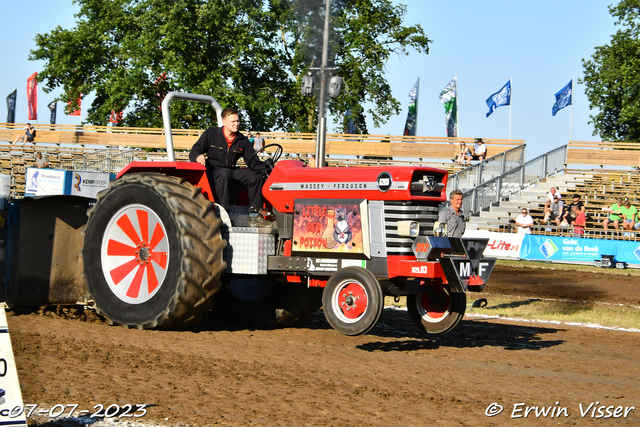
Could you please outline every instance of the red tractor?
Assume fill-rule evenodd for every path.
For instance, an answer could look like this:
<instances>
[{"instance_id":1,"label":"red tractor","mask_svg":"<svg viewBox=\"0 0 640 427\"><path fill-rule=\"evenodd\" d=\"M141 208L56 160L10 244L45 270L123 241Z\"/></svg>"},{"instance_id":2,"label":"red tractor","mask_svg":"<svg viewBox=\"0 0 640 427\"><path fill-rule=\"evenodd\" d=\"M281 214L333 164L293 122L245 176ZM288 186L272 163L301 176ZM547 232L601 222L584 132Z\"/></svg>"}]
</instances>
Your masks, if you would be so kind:
<instances>
[{"instance_id":1,"label":"red tractor","mask_svg":"<svg viewBox=\"0 0 640 427\"><path fill-rule=\"evenodd\" d=\"M481 257L488 241L433 236L440 204L446 200L447 171L421 166L393 167L311 168L296 160L278 160L282 147L265 160L269 174L262 191L277 226L270 228L248 228L248 207L234 205L228 213L214 202L204 165L174 161L169 109L172 98L211 102L220 117L221 107L210 97L173 92L164 100L162 108L170 162L133 162L120 172L109 188L99 194L95 206L90 209L85 232L83 252L84 272L90 297L109 321L126 327L176 329L188 327L212 311L250 323L263 314L267 325L297 325L321 306L331 327L346 335L359 335L372 329L382 314L385 295L407 296L408 313L414 323L431 335L449 332L459 323L466 309L466 291L482 291L496 260Z\"/></svg>"}]
</instances>

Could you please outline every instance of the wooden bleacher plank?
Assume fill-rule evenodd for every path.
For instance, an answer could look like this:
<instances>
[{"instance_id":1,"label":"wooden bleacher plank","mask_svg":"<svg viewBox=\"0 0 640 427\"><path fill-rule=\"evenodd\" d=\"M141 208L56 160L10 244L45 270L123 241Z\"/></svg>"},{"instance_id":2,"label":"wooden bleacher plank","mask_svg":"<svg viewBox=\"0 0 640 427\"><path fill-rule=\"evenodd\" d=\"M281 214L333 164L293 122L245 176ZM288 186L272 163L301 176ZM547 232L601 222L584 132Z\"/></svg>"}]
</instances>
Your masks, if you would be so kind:
<instances>
[{"instance_id":1,"label":"wooden bleacher plank","mask_svg":"<svg viewBox=\"0 0 640 427\"><path fill-rule=\"evenodd\" d=\"M567 157L565 163L567 165L596 165L602 167L610 165L613 166L638 166L640 155L640 144L636 143L600 142L570 141L567 146Z\"/></svg>"}]
</instances>

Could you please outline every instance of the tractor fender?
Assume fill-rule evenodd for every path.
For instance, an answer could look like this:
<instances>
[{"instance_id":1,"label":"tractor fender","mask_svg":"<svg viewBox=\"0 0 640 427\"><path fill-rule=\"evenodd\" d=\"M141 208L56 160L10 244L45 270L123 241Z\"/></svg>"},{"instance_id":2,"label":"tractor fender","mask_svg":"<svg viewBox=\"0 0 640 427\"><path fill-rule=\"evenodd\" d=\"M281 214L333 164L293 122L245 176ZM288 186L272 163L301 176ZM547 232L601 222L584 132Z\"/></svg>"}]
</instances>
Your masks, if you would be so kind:
<instances>
[{"instance_id":1,"label":"tractor fender","mask_svg":"<svg viewBox=\"0 0 640 427\"><path fill-rule=\"evenodd\" d=\"M208 180L205 166L195 162L145 161L137 161L129 164L117 174L116 179L126 174L136 173L153 172L187 179L193 186L200 188L204 196L211 202L215 202L212 190Z\"/></svg>"}]
</instances>

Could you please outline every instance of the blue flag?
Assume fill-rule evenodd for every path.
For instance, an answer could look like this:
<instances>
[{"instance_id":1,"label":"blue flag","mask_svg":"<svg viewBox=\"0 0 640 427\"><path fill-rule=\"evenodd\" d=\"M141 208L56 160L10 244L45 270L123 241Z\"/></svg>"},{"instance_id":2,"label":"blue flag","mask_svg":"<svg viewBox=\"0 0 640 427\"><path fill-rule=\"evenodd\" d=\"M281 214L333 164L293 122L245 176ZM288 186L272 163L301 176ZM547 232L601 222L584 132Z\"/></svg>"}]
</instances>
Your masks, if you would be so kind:
<instances>
[{"instance_id":1,"label":"blue flag","mask_svg":"<svg viewBox=\"0 0 640 427\"><path fill-rule=\"evenodd\" d=\"M568 84L555 94L556 101L552 108L552 114L554 117L559 110L564 108L569 105L572 105L572 86L573 78Z\"/></svg>"},{"instance_id":2,"label":"blue flag","mask_svg":"<svg viewBox=\"0 0 640 427\"><path fill-rule=\"evenodd\" d=\"M511 79L499 91L491 95L486 101L490 111L486 114L486 118L490 116L496 108L503 106L510 105L511 91Z\"/></svg>"},{"instance_id":3,"label":"blue flag","mask_svg":"<svg viewBox=\"0 0 640 427\"><path fill-rule=\"evenodd\" d=\"M17 93L17 89L10 93L6 98L8 114L7 113L7 118L6 122L9 123L15 123L15 115L16 105Z\"/></svg>"}]
</instances>

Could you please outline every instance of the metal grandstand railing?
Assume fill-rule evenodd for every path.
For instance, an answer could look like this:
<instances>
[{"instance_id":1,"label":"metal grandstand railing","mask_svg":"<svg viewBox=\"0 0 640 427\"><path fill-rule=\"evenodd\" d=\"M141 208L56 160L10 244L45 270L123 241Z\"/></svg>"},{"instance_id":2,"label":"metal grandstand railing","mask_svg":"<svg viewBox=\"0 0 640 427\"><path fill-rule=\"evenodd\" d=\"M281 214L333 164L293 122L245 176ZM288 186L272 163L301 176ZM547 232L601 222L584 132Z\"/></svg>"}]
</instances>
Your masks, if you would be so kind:
<instances>
[{"instance_id":1,"label":"metal grandstand railing","mask_svg":"<svg viewBox=\"0 0 640 427\"><path fill-rule=\"evenodd\" d=\"M60 163L59 169L97 172L118 172L134 160L134 150L130 148L108 147L107 149L96 151L95 153L83 155L81 158L77 158Z\"/></svg>"},{"instance_id":2,"label":"metal grandstand railing","mask_svg":"<svg viewBox=\"0 0 640 427\"><path fill-rule=\"evenodd\" d=\"M447 187L447 194L454 189L460 189L463 193L463 212L473 214L518 192L524 188L560 171L564 170L567 146L565 145L542 155L528 162L524 163L525 146L517 147L495 156L450 176Z\"/></svg>"}]
</instances>

